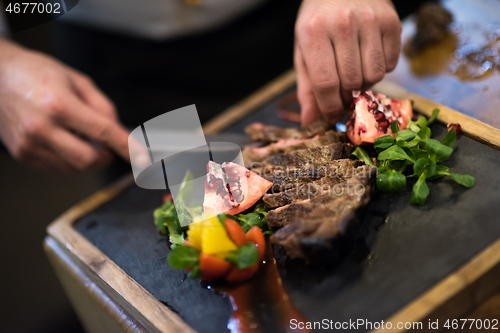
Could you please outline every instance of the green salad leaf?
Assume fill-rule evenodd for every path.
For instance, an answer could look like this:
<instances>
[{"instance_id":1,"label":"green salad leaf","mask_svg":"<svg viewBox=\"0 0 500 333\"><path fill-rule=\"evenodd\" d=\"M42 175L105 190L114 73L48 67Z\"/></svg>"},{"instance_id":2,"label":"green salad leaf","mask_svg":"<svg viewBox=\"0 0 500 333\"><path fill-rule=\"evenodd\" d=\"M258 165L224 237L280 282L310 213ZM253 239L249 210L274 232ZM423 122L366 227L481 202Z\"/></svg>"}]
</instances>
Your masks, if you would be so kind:
<instances>
[{"instance_id":1,"label":"green salad leaf","mask_svg":"<svg viewBox=\"0 0 500 333\"><path fill-rule=\"evenodd\" d=\"M475 179L473 176L467 175L462 175L454 173L450 173L451 176L454 181L463 186L469 188L474 186L475 184Z\"/></svg>"},{"instance_id":2,"label":"green salad leaf","mask_svg":"<svg viewBox=\"0 0 500 333\"><path fill-rule=\"evenodd\" d=\"M453 148L456 142L456 131L454 127L451 127L451 128L441 142L441 144L447 146L451 148Z\"/></svg>"},{"instance_id":3,"label":"green salad leaf","mask_svg":"<svg viewBox=\"0 0 500 333\"><path fill-rule=\"evenodd\" d=\"M436 108L436 109L433 110L432 113L431 117L428 119L427 124L428 125L432 124L433 123L437 120L440 110Z\"/></svg>"},{"instance_id":4,"label":"green salad leaf","mask_svg":"<svg viewBox=\"0 0 500 333\"><path fill-rule=\"evenodd\" d=\"M427 179L427 177L431 177L434 175L436 168L436 163L428 158L419 158L414 165L414 175L417 176L424 174Z\"/></svg>"},{"instance_id":5,"label":"green salad leaf","mask_svg":"<svg viewBox=\"0 0 500 333\"><path fill-rule=\"evenodd\" d=\"M226 256L226 260L227 260L235 264L238 269L244 269L252 266L256 264L258 260L258 251L256 245L252 243L248 242L237 248L237 250L230 253Z\"/></svg>"},{"instance_id":6,"label":"green salad leaf","mask_svg":"<svg viewBox=\"0 0 500 333\"><path fill-rule=\"evenodd\" d=\"M409 160L413 162L414 162L402 148L396 145L394 145L379 153L379 154L377 158L379 160Z\"/></svg>"},{"instance_id":7,"label":"green salad leaf","mask_svg":"<svg viewBox=\"0 0 500 333\"><path fill-rule=\"evenodd\" d=\"M431 138L431 130L428 126L432 124L438 118L439 110L434 108L431 116L428 120L423 116L419 116L416 121L410 121L406 129L400 130L397 121L391 122L391 129L395 136L387 135L377 138L374 142L374 149L378 153L377 160L378 174L376 182L377 188L383 191L390 192L400 191L406 187L406 178L411 177L418 178L412 189L411 204L424 205L429 194L429 189L426 182L446 176L450 176L459 184L466 187L471 187L475 185L475 177L451 173L447 166L438 164L447 161L453 152L453 148L456 143L456 132L454 128L450 129L441 142ZM367 162L369 155L362 149L358 147L353 155L367 164L371 164Z\"/></svg>"},{"instance_id":8,"label":"green salad leaf","mask_svg":"<svg viewBox=\"0 0 500 333\"><path fill-rule=\"evenodd\" d=\"M405 141L405 142L413 140L417 135L418 134L409 129L399 131L396 135L395 138L396 141Z\"/></svg>"},{"instance_id":9,"label":"green salad leaf","mask_svg":"<svg viewBox=\"0 0 500 333\"><path fill-rule=\"evenodd\" d=\"M191 271L191 272L188 273L188 277L191 279L196 279L200 277L202 273L200 268L199 263L198 263L194 265Z\"/></svg>"},{"instance_id":10,"label":"green salad leaf","mask_svg":"<svg viewBox=\"0 0 500 333\"><path fill-rule=\"evenodd\" d=\"M249 231L253 226L257 226L262 229L265 234L272 234L272 230L270 230L266 221L267 210L264 205L262 201L260 201L254 206L253 210L242 213L235 215L227 215L239 223L245 233Z\"/></svg>"},{"instance_id":11,"label":"green salad leaf","mask_svg":"<svg viewBox=\"0 0 500 333\"><path fill-rule=\"evenodd\" d=\"M386 135L375 139L374 144L374 148L386 149L393 145L395 142L394 137L393 139L391 135Z\"/></svg>"},{"instance_id":12,"label":"green salad leaf","mask_svg":"<svg viewBox=\"0 0 500 333\"><path fill-rule=\"evenodd\" d=\"M400 191L406 187L406 177L398 171L394 170L388 170L378 175L376 182L377 188L383 191L390 192L395 192Z\"/></svg>"},{"instance_id":13,"label":"green salad leaf","mask_svg":"<svg viewBox=\"0 0 500 333\"><path fill-rule=\"evenodd\" d=\"M422 173L417 182L413 185L411 198L410 201L411 204L420 205L420 206L424 205L427 198L429 194L429 189L426 183L426 180L425 173Z\"/></svg>"},{"instance_id":14,"label":"green salad leaf","mask_svg":"<svg viewBox=\"0 0 500 333\"><path fill-rule=\"evenodd\" d=\"M360 147L358 146L352 153L352 155L356 157L357 159L362 161L366 164L371 166L375 166L374 165L370 157L366 151Z\"/></svg>"},{"instance_id":15,"label":"green salad leaf","mask_svg":"<svg viewBox=\"0 0 500 333\"><path fill-rule=\"evenodd\" d=\"M436 165L436 167L435 171L433 175L427 178L429 180L434 180L440 178L444 176L450 175L448 167L443 165Z\"/></svg>"},{"instance_id":16,"label":"green salad leaf","mask_svg":"<svg viewBox=\"0 0 500 333\"><path fill-rule=\"evenodd\" d=\"M426 151L427 150L430 159L436 162L443 162L449 159L454 149L442 144L438 141L434 139L426 139L421 141L425 146Z\"/></svg>"},{"instance_id":17,"label":"green salad leaf","mask_svg":"<svg viewBox=\"0 0 500 333\"><path fill-rule=\"evenodd\" d=\"M191 246L183 245L179 245L171 250L167 257L167 261L170 266L177 269L182 269L189 268L194 266L199 263L200 252Z\"/></svg>"},{"instance_id":18,"label":"green salad leaf","mask_svg":"<svg viewBox=\"0 0 500 333\"><path fill-rule=\"evenodd\" d=\"M399 125L397 121L393 121L391 124L391 129L392 133L398 133L399 131Z\"/></svg>"}]
</instances>

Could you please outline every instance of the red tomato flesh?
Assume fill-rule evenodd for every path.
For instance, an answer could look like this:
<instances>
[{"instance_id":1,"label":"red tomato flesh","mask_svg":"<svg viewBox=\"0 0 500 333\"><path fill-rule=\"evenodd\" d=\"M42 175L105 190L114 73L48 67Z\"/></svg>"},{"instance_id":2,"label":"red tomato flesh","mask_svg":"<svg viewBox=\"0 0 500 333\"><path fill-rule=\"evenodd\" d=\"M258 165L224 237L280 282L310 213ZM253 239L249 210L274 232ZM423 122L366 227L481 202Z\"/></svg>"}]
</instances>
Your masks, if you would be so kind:
<instances>
[{"instance_id":1,"label":"red tomato flesh","mask_svg":"<svg viewBox=\"0 0 500 333\"><path fill-rule=\"evenodd\" d=\"M259 262L263 259L265 252L265 246L266 244L264 235L261 230L258 226L253 226L246 234L246 239L250 242L255 244L257 248L259 255Z\"/></svg>"},{"instance_id":2,"label":"red tomato flesh","mask_svg":"<svg viewBox=\"0 0 500 333\"><path fill-rule=\"evenodd\" d=\"M227 218L226 218L224 222L226 231L229 237L238 247L246 243L247 239L244 231L240 225L235 221L233 219Z\"/></svg>"},{"instance_id":3,"label":"red tomato flesh","mask_svg":"<svg viewBox=\"0 0 500 333\"><path fill-rule=\"evenodd\" d=\"M229 262L223 259L207 254L201 253L200 258L199 267L202 273L199 279L206 280L214 280L219 278L227 274L231 269L233 265Z\"/></svg>"}]
</instances>

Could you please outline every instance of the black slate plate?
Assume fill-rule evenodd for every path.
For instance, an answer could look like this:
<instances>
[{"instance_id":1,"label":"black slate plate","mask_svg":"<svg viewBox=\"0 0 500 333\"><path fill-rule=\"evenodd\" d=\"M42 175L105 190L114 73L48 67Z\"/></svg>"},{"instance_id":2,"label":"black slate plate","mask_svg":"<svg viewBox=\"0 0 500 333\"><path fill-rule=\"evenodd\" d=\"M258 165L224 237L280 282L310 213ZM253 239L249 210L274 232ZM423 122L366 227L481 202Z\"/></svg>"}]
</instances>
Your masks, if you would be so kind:
<instances>
[{"instance_id":1,"label":"black slate plate","mask_svg":"<svg viewBox=\"0 0 500 333\"><path fill-rule=\"evenodd\" d=\"M500 167L500 152L462 135L457 141L455 152L446 164L453 172L474 175L476 179L476 187L467 190L446 178L429 183L430 194L424 207L409 206L411 181L407 191L394 195L374 194L353 252L339 262L325 267L306 267L299 261L288 260L279 249L275 249L284 285L296 307L311 321L331 320L336 321L363 319L373 322L386 319L464 264L500 237L500 207L499 203ZM161 204L162 191L143 190L134 186L81 219L77 225L77 230L155 297L180 315L191 326L199 332L224 332L231 312L228 300L204 288L200 282L186 279L184 273L170 268L165 261L168 251L166 240L157 234L153 225L152 211ZM233 126L229 132L241 133L247 124L257 121L284 126L291 125L276 117L274 111L280 96ZM447 131L443 125L432 125L433 138L442 138Z\"/></svg>"}]
</instances>

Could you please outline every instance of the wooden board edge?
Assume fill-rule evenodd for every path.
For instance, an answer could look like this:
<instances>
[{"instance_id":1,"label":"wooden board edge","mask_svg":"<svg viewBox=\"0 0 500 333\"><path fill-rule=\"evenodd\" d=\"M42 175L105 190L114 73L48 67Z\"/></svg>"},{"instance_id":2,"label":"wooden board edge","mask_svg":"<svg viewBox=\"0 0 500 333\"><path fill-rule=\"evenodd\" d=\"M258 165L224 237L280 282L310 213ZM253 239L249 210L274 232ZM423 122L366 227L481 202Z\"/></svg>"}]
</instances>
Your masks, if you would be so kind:
<instances>
[{"instance_id":1,"label":"wooden board edge","mask_svg":"<svg viewBox=\"0 0 500 333\"><path fill-rule=\"evenodd\" d=\"M92 331L99 327L102 331L102 326L106 326L106 330L125 332L144 333L148 331L133 317L113 300L91 279L87 273L83 271L62 247L60 243L50 236L46 236L43 244L43 248L62 286L85 330ZM98 313L89 314L89 311L94 311ZM103 318L96 318L96 316L100 316Z\"/></svg>"},{"instance_id":2,"label":"wooden board edge","mask_svg":"<svg viewBox=\"0 0 500 333\"><path fill-rule=\"evenodd\" d=\"M235 105L231 107L204 125L203 128L205 134L209 134L218 132L221 130L226 128L253 111L270 99L292 86L296 81L296 75L294 69L290 69L251 95Z\"/></svg>"},{"instance_id":3,"label":"wooden board edge","mask_svg":"<svg viewBox=\"0 0 500 333\"><path fill-rule=\"evenodd\" d=\"M489 246L468 262L462 266L455 272L449 275L432 288L424 293L401 310L385 321L392 323L393 329L381 329L370 331L376 333L389 331L392 332L405 332L409 331L405 329L394 329L398 323L407 323L422 322L424 331L427 329L427 325L429 320L433 321L438 319L440 323L440 329L442 329L445 320L455 318L466 315L492 296L496 292L500 289L500 240Z\"/></svg>"},{"instance_id":4,"label":"wooden board edge","mask_svg":"<svg viewBox=\"0 0 500 333\"><path fill-rule=\"evenodd\" d=\"M131 173L108 187L96 193L70 209L48 226L47 231L48 235L60 243L63 248L67 249L69 254L73 254L73 258L82 262L93 271L106 287L106 291L113 290L131 306L127 307L121 304L126 310L135 309L142 314L153 327L148 328L148 323L140 323L150 330L154 331L155 327L160 332L196 332L185 323L180 317L161 303L90 242L74 228L74 224L78 219L116 196L133 183L133 178Z\"/></svg>"},{"instance_id":5,"label":"wooden board edge","mask_svg":"<svg viewBox=\"0 0 500 333\"><path fill-rule=\"evenodd\" d=\"M468 136L476 140L500 150L500 130L492 126L445 106L418 95L410 92L394 83L387 80L383 80L374 86L373 89L381 92L392 98L401 99L408 99L413 100L415 108L421 113L428 117L432 116L432 111L436 108L441 109L437 120L445 124L452 123L456 123L460 124L463 132Z\"/></svg>"}]
</instances>

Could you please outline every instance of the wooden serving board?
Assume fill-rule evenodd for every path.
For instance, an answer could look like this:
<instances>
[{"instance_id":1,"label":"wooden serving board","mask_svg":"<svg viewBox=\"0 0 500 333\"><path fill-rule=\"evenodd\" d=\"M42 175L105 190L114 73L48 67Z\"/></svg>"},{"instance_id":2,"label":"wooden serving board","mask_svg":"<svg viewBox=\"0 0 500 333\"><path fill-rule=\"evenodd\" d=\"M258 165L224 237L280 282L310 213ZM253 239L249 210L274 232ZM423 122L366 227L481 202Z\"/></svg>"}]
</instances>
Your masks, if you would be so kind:
<instances>
[{"instance_id":1,"label":"wooden serving board","mask_svg":"<svg viewBox=\"0 0 500 333\"><path fill-rule=\"evenodd\" d=\"M422 321L425 326L429 318L449 319L465 315L500 288L500 207L498 200L500 177L500 134L499 130L408 92L388 82L383 82L374 89L394 97L413 99L415 108L428 115L436 107L441 109L440 122L459 121L467 134L458 138L456 150L447 164L453 172L476 176L476 187L465 189L446 179L429 183L431 193L424 207L409 206L410 190L394 195L376 194L371 201L353 252L342 261L319 268L306 266L300 261L289 260L277 247L275 251L284 285L295 306L310 321L326 319L340 322L359 319L371 321L413 322ZM48 227L48 246L59 245L78 266L87 275L136 321L136 326L151 332L224 332L231 312L229 300L203 287L202 282L186 279L183 271L171 269L165 261L169 248L165 238L157 234L153 224L153 210L160 205L163 192L137 188L129 176L71 209ZM280 98L294 89L295 73L290 71L205 126L206 132L241 132L247 124L256 121L284 126L291 126L277 117L275 111ZM442 124L434 124L432 130L434 137L442 138L446 131ZM262 332L277 330L262 326Z\"/></svg>"}]
</instances>

